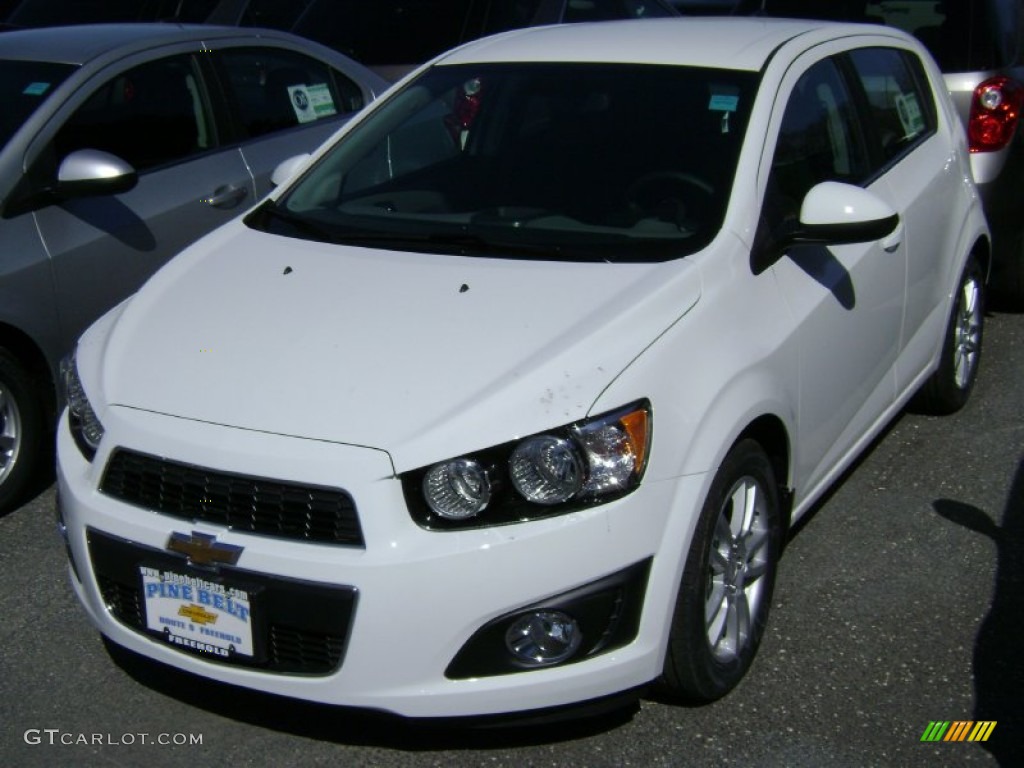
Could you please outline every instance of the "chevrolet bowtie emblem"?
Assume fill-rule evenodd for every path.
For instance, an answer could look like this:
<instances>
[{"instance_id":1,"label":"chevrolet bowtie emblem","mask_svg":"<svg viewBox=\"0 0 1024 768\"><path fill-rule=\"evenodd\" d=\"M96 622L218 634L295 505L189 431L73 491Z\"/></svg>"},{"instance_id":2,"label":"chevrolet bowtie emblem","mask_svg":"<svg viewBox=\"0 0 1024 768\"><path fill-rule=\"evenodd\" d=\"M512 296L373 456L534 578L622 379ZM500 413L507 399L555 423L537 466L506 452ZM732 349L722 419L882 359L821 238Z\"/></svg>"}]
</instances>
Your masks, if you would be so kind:
<instances>
[{"instance_id":1,"label":"chevrolet bowtie emblem","mask_svg":"<svg viewBox=\"0 0 1024 768\"><path fill-rule=\"evenodd\" d=\"M190 562L197 565L224 564L232 565L236 564L243 550L241 546L218 543L215 536L193 531L191 534L173 532L165 548L171 551L186 555Z\"/></svg>"}]
</instances>

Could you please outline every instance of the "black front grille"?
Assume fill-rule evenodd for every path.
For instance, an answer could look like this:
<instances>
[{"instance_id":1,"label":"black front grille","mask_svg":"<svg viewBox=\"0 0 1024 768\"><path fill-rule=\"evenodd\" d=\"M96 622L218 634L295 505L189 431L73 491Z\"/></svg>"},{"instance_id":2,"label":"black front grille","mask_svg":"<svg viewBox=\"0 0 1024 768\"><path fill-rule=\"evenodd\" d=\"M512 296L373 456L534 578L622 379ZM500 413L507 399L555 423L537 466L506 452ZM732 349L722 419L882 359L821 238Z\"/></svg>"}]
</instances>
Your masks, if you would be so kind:
<instances>
[{"instance_id":1,"label":"black front grille","mask_svg":"<svg viewBox=\"0 0 1024 768\"><path fill-rule=\"evenodd\" d=\"M117 621L158 641L162 635L147 628L144 602L141 596L140 566L144 565L231 584L242 584L258 596L259 621L254 626L254 641L259 650L258 659L224 658L173 645L179 652L199 654L208 661L254 667L268 672L313 675L325 675L334 672L343 660L357 596L356 590L349 586L333 586L272 576L223 566L215 572L193 569L183 558L171 553L140 546L90 529L88 536L90 556L101 594L109 612Z\"/></svg>"},{"instance_id":2,"label":"black front grille","mask_svg":"<svg viewBox=\"0 0 1024 768\"><path fill-rule=\"evenodd\" d=\"M344 491L222 472L123 449L116 449L108 462L100 487L102 492L127 503L188 521L201 521L228 526L234 529L283 538L315 542L362 546L364 542L353 499Z\"/></svg>"}]
</instances>

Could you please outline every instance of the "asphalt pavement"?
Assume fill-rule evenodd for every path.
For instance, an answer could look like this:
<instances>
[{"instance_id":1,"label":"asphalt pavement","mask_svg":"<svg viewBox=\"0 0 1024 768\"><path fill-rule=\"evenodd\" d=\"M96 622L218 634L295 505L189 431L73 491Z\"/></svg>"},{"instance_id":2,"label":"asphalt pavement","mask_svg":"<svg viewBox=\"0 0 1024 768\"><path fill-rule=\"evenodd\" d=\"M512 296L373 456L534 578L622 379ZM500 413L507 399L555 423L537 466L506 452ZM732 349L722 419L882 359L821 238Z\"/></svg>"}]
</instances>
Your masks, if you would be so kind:
<instances>
[{"instance_id":1,"label":"asphalt pavement","mask_svg":"<svg viewBox=\"0 0 1024 768\"><path fill-rule=\"evenodd\" d=\"M387 717L279 700L198 680L106 649L71 595L62 544L54 529L52 486L0 522L0 764L7 766L319 766L644 766L925 766L1024 765L1024 430L1024 315L994 314L989 317L982 370L973 399L961 413L943 419L904 413L791 538L783 558L768 630L752 672L733 694L710 706L690 708L669 705L650 695L633 708L582 722L483 730L433 723L423 727ZM932 723L996 722L987 742L921 740Z\"/></svg>"}]
</instances>

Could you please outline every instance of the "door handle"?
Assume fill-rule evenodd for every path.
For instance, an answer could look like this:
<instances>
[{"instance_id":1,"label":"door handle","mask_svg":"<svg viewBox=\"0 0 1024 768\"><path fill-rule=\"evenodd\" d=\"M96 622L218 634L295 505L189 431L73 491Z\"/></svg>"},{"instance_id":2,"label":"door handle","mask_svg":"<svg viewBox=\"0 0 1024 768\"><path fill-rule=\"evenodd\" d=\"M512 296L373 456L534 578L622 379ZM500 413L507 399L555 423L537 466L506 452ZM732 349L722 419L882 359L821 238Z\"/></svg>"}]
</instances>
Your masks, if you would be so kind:
<instances>
[{"instance_id":1,"label":"door handle","mask_svg":"<svg viewBox=\"0 0 1024 768\"><path fill-rule=\"evenodd\" d=\"M213 207L221 209L229 209L235 207L244 199L247 194L247 188L230 185L222 185L214 190L211 195L202 199L202 201Z\"/></svg>"}]
</instances>

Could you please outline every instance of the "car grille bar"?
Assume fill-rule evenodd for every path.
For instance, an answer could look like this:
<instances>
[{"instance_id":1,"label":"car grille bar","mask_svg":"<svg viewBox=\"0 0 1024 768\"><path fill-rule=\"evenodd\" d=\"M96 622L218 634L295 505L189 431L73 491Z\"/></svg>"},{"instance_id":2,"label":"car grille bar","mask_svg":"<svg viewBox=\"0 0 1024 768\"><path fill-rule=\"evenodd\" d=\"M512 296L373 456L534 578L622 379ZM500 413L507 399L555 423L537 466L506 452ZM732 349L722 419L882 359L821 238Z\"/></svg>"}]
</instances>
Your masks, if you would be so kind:
<instances>
[{"instance_id":1,"label":"car grille bar","mask_svg":"<svg viewBox=\"0 0 1024 768\"><path fill-rule=\"evenodd\" d=\"M294 540L355 546L364 546L364 540L353 500L345 491L223 472L119 448L111 454L99 489L105 494L130 504L181 519L224 525L236 530Z\"/></svg>"}]
</instances>

